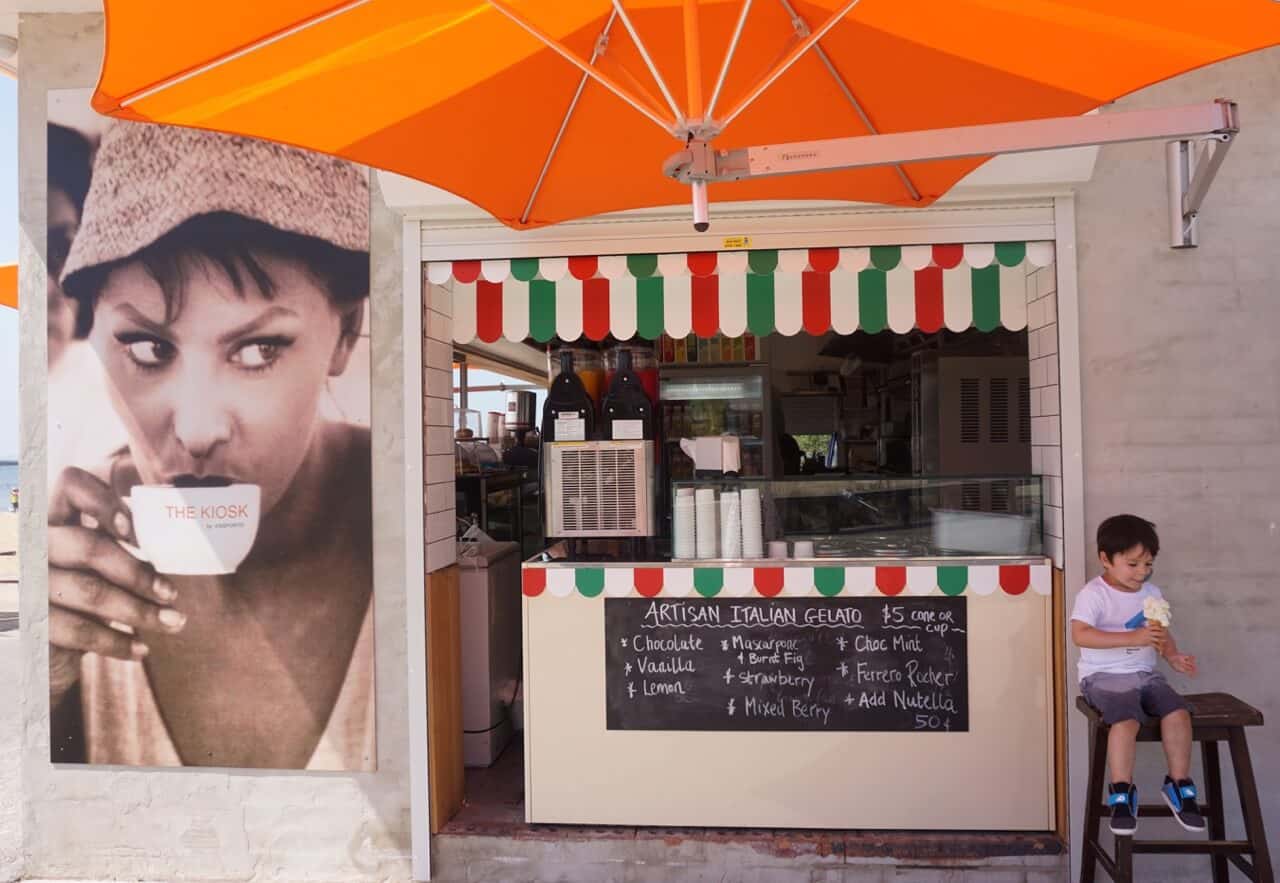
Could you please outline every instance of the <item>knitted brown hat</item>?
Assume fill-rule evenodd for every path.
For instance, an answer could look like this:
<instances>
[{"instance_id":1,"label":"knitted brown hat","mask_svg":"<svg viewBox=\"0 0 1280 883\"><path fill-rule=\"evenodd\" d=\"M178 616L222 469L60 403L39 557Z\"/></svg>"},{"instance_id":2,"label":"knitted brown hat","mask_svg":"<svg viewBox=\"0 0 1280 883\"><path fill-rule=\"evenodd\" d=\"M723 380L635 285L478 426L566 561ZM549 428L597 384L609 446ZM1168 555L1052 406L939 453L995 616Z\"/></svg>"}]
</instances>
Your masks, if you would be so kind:
<instances>
[{"instance_id":1,"label":"knitted brown hat","mask_svg":"<svg viewBox=\"0 0 1280 883\"><path fill-rule=\"evenodd\" d=\"M367 170L337 158L266 141L180 127L117 121L102 136L80 225L70 249L62 276L63 283L79 271L130 257L193 217L220 212L234 213L292 233L313 237L350 251L369 251L369 203Z\"/></svg>"}]
</instances>

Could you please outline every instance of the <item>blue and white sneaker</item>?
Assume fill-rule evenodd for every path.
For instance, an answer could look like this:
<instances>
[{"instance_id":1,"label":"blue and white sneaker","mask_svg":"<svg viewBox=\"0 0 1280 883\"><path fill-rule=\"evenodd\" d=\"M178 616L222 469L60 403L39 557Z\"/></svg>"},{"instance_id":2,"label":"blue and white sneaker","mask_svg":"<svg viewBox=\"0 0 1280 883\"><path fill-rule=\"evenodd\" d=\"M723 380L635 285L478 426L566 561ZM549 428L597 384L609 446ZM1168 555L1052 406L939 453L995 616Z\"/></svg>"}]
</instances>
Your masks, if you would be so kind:
<instances>
[{"instance_id":1,"label":"blue and white sneaker","mask_svg":"<svg viewBox=\"0 0 1280 883\"><path fill-rule=\"evenodd\" d=\"M1130 783L1111 783L1107 802L1111 809L1109 828L1115 836L1131 836L1137 831L1138 800L1136 786Z\"/></svg>"},{"instance_id":2,"label":"blue and white sneaker","mask_svg":"<svg viewBox=\"0 0 1280 883\"><path fill-rule=\"evenodd\" d=\"M1161 789L1161 796L1173 813L1173 817L1185 830L1193 832L1202 832L1206 830L1206 822L1197 803L1198 792L1192 779L1182 779L1175 782L1171 777L1166 776Z\"/></svg>"}]
</instances>

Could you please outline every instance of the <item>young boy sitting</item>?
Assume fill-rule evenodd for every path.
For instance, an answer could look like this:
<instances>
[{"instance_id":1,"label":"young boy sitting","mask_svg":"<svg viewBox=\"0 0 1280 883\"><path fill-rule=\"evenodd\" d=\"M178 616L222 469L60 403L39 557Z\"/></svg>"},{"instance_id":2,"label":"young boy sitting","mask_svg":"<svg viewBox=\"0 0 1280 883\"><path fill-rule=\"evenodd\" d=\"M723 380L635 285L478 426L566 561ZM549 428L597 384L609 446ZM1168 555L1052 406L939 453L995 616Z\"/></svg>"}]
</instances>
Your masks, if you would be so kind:
<instances>
[{"instance_id":1,"label":"young boy sitting","mask_svg":"<svg viewBox=\"0 0 1280 883\"><path fill-rule=\"evenodd\" d=\"M1114 834L1132 836L1137 829L1138 791L1132 782L1138 733L1142 724L1158 717L1169 771L1160 793L1183 828L1192 831L1205 831L1205 822L1197 803L1197 790L1190 776L1192 729L1187 703L1156 670L1157 655L1163 655L1175 671L1194 676L1198 671L1195 657L1180 651L1166 626L1144 616L1144 602L1149 598L1164 600L1160 589L1148 582L1160 543L1153 524L1133 515L1119 515L1106 519L1097 530L1097 547L1103 574L1089 582L1077 596L1071 618L1071 635L1081 652L1078 668L1081 692L1110 727L1107 752L1111 781L1108 800L1112 813L1109 827Z\"/></svg>"}]
</instances>

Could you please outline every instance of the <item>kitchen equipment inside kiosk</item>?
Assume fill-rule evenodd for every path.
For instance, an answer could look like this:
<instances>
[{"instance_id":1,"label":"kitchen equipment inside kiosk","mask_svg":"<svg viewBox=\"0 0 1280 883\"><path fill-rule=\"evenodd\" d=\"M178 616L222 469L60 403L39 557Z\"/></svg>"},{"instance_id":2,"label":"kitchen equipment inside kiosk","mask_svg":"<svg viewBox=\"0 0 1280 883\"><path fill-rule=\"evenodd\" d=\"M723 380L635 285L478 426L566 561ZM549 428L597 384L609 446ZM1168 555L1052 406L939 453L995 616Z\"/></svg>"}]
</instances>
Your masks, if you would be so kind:
<instances>
[{"instance_id":1,"label":"kitchen equipment inside kiosk","mask_svg":"<svg viewBox=\"0 0 1280 883\"><path fill-rule=\"evenodd\" d=\"M650 540L659 530L654 494L657 478L655 405L640 375L633 369L630 349L621 348L610 354L611 373L605 388L603 371L593 397L575 363L581 354L567 348L558 353L559 373L553 381L542 414L544 448L545 532L549 541L564 541L558 550L579 559L617 554L617 546L593 544L591 540L626 540L625 554L649 559L655 553ZM603 363L598 352L589 358L588 364Z\"/></svg>"}]
</instances>

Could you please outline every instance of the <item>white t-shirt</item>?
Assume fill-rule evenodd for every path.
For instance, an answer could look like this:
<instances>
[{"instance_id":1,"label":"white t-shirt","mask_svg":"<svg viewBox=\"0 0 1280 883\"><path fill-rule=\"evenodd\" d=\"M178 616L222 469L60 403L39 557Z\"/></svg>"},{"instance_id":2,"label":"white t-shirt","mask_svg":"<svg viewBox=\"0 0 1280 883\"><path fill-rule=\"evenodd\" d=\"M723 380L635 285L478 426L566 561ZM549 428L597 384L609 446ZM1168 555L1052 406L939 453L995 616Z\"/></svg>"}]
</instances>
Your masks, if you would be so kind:
<instances>
[{"instance_id":1,"label":"white t-shirt","mask_svg":"<svg viewBox=\"0 0 1280 883\"><path fill-rule=\"evenodd\" d=\"M1125 625L1143 611L1144 600L1149 597L1164 599L1158 586L1146 582L1139 591L1130 593L1112 588L1100 575L1087 583L1076 598L1071 617L1097 629L1108 632L1128 631L1134 626ZM1099 672L1120 673L1149 672L1155 669L1158 659L1155 649L1149 646L1102 649L1081 648L1078 666L1079 681Z\"/></svg>"}]
</instances>

